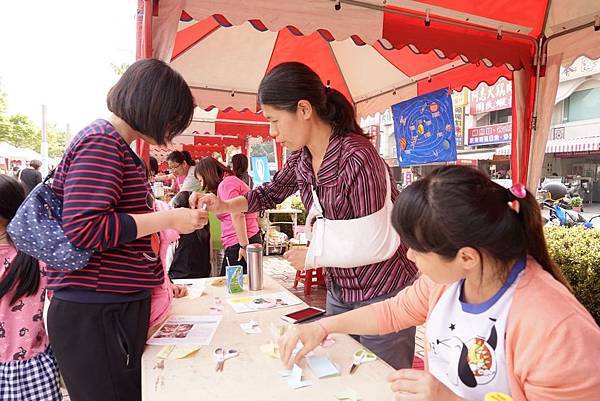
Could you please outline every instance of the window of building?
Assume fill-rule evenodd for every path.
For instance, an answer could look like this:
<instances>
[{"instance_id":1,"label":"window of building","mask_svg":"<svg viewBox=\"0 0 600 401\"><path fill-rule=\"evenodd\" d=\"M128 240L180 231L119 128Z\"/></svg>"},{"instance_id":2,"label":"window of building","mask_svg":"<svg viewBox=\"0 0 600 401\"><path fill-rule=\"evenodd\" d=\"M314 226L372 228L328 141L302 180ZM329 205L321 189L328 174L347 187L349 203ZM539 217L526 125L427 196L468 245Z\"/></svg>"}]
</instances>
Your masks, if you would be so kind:
<instances>
[{"instance_id":1,"label":"window of building","mask_svg":"<svg viewBox=\"0 0 600 401\"><path fill-rule=\"evenodd\" d=\"M600 88L593 88L574 92L564 102L564 121L569 122L579 121L600 118Z\"/></svg>"},{"instance_id":2,"label":"window of building","mask_svg":"<svg viewBox=\"0 0 600 401\"><path fill-rule=\"evenodd\" d=\"M512 120L512 110L513 109L509 108L508 109L504 109L490 112L489 114L490 120L490 125L497 124L505 123L513 121Z\"/></svg>"}]
</instances>

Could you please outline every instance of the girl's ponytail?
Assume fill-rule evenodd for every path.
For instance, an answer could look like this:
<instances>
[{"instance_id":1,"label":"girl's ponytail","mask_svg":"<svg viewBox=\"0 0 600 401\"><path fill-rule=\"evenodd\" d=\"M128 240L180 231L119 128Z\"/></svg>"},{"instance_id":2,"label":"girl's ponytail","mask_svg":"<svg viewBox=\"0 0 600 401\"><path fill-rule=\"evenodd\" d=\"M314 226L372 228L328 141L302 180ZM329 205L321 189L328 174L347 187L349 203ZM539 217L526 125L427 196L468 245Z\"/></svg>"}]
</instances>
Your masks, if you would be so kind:
<instances>
[{"instance_id":1,"label":"girl's ponytail","mask_svg":"<svg viewBox=\"0 0 600 401\"><path fill-rule=\"evenodd\" d=\"M525 198L517 198L509 191L511 198L519 202L519 214L524 228L527 240L527 253L531 256L547 271L558 281L564 285L572 292L572 288L561 270L552 259L548 251L544 233L540 208L535 197L527 190Z\"/></svg>"}]
</instances>

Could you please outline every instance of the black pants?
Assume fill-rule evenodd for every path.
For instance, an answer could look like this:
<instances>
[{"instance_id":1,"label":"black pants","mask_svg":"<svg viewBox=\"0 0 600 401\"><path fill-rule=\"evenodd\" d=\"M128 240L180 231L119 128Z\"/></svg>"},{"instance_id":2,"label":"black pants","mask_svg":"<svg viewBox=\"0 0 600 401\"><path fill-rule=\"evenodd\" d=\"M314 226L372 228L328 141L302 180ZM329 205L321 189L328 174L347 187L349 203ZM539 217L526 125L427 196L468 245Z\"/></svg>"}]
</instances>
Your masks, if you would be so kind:
<instances>
[{"instance_id":1,"label":"black pants","mask_svg":"<svg viewBox=\"0 0 600 401\"><path fill-rule=\"evenodd\" d=\"M68 302L54 298L51 302L48 313L48 331L50 342L72 401L141 401L141 359L147 334L150 308L150 299L124 303L103 304L99 303L89 304Z\"/></svg>"},{"instance_id":2,"label":"black pants","mask_svg":"<svg viewBox=\"0 0 600 401\"><path fill-rule=\"evenodd\" d=\"M220 275L224 277L226 273L225 269L228 264L227 261L228 259L230 265L239 265L243 266L243 273L247 275L247 264L245 259L238 261L239 255L240 245L239 243L232 246L228 247L224 250L224 256L221 270ZM249 244L258 244L262 243L262 239L259 231L258 233L253 236L249 238Z\"/></svg>"}]
</instances>

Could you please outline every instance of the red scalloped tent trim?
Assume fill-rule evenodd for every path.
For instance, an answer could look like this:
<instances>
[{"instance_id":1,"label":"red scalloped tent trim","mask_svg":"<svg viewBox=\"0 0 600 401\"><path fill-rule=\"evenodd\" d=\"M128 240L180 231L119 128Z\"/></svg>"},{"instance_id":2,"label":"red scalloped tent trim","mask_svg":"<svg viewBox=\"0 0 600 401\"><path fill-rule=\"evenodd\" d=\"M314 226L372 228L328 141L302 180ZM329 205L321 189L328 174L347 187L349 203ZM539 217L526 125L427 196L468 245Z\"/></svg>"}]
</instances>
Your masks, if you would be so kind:
<instances>
[{"instance_id":1,"label":"red scalloped tent trim","mask_svg":"<svg viewBox=\"0 0 600 401\"><path fill-rule=\"evenodd\" d=\"M488 62L489 67L499 67L508 63L516 70L530 65L533 58L531 42L515 38L505 37L500 41L496 39L495 34L470 31L466 28L452 27L438 36L445 36L449 35L457 39L439 41L437 37L432 42L431 35L435 37L436 33L426 35L426 40L421 43L405 39L409 37L415 37L414 31L419 30L421 22L413 18L403 17L413 24L411 29L401 27L401 33L397 32L400 26L407 23L394 22L395 18L402 17L397 14L384 13L384 17L388 16L388 23L395 26L387 29L384 21L384 28L383 37L370 45L374 47L380 46L387 51L401 50L407 47L415 54L425 55L432 53L438 58L443 60L460 58L472 64ZM179 56L196 43L202 40L215 30L221 28L227 28L235 26L224 16L220 14L215 14L191 26L177 32L176 41L174 49L184 49L173 53L173 59ZM276 30L272 29L259 19L246 20L257 32L268 32L280 33L285 30L297 37L309 37L317 32L326 43L338 40L329 30L322 28L306 34L294 25L288 25ZM363 46L368 44L358 34L348 36L356 46ZM195 31L191 29L199 23L205 23L210 29L196 28L196 37L188 37ZM458 43L464 43L472 41L471 46L460 45L461 50L454 51L450 49ZM485 56L476 55L479 48L490 48L489 54ZM382 44L381 39L388 41L393 48L388 48ZM435 23L430 32L439 32L441 25L436 28ZM186 47L177 42L193 43ZM407 34L407 29L411 34Z\"/></svg>"}]
</instances>

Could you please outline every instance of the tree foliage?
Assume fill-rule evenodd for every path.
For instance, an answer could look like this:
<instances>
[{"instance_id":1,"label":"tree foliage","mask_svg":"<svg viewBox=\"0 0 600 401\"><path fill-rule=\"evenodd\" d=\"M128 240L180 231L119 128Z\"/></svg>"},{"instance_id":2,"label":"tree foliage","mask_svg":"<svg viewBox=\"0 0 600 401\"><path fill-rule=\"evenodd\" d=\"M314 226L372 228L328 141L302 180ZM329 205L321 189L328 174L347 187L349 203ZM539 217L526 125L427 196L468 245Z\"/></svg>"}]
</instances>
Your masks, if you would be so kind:
<instances>
[{"instance_id":1,"label":"tree foliage","mask_svg":"<svg viewBox=\"0 0 600 401\"><path fill-rule=\"evenodd\" d=\"M14 146L21 148L28 148L41 153L41 129L35 125L28 116L21 114L15 114L7 115L7 109L8 105L6 93L3 91L0 82L0 142L6 142ZM48 157L61 157L65 149L67 140L65 132L57 128L56 125L52 125L47 128L48 142Z\"/></svg>"}]
</instances>

